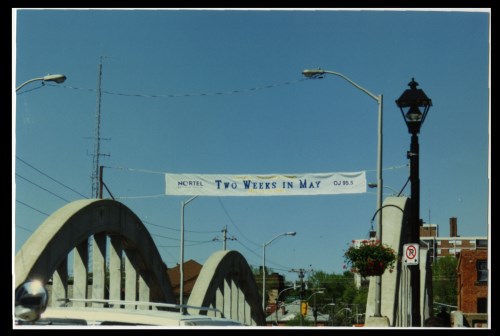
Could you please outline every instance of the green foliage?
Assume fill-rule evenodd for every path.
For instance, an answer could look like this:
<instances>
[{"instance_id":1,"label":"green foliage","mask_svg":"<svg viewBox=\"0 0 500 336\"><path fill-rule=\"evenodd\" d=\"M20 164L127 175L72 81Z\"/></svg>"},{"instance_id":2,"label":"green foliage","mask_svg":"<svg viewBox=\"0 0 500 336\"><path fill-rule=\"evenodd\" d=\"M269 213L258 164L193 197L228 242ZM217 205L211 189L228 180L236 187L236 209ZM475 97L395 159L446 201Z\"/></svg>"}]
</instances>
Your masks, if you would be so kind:
<instances>
[{"instance_id":1,"label":"green foliage","mask_svg":"<svg viewBox=\"0 0 500 336\"><path fill-rule=\"evenodd\" d=\"M312 295L312 289L320 289L325 293L316 295L318 311L322 314L326 314L330 316L335 315L333 319L333 325L338 326L342 326L351 325L354 318L354 313L361 314L365 312L367 300L368 287L357 288L354 281L354 274L347 271L342 274L328 274L321 271L313 273L309 278L308 285L309 289L308 294ZM350 307L353 311L344 312L338 314L339 310L345 307ZM312 299L310 305L315 304Z\"/></svg>"},{"instance_id":2,"label":"green foliage","mask_svg":"<svg viewBox=\"0 0 500 336\"><path fill-rule=\"evenodd\" d=\"M308 273L304 280L307 284L307 289L303 294L304 299L310 298L309 303L309 310L317 308L319 314L325 314L331 316L339 311L342 307L351 307L353 311L343 312L335 316L333 320L333 325L340 326L350 325L355 317L355 313L364 313L366 308L368 287L356 288L354 280L354 274L348 271L341 273L343 274L327 273L321 271L317 271L312 273ZM280 301L289 303L300 298L301 293L299 284L296 290L287 290L280 295ZM261 270L257 268L253 268L255 278L259 291L262 289L262 275ZM298 315L286 324L290 326L301 326L301 317ZM302 322L302 326L312 326L314 322L304 318ZM271 288L267 282L270 278L266 278L266 288ZM311 295L319 290L324 293L318 293L313 296ZM294 286L292 283L288 283L286 287Z\"/></svg>"},{"instance_id":3,"label":"green foliage","mask_svg":"<svg viewBox=\"0 0 500 336\"><path fill-rule=\"evenodd\" d=\"M433 301L450 305L456 306L458 301L457 290L457 267L458 261L456 257L453 256L439 257L432 265L432 279Z\"/></svg>"},{"instance_id":4,"label":"green foliage","mask_svg":"<svg viewBox=\"0 0 500 336\"><path fill-rule=\"evenodd\" d=\"M393 271L395 263L397 259L397 254L393 249L377 240L363 240L357 245L351 245L344 254L346 264L352 267L351 271L358 272L363 276L380 275L387 269L391 272Z\"/></svg>"}]
</instances>

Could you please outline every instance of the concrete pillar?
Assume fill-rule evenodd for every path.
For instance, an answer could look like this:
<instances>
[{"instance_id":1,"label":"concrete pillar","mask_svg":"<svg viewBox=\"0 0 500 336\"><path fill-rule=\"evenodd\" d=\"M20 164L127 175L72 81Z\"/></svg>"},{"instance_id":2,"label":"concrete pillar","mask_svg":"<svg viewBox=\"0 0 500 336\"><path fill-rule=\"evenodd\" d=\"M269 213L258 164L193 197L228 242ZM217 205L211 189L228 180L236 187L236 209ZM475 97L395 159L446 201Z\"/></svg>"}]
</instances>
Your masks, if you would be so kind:
<instances>
[{"instance_id":1,"label":"concrete pillar","mask_svg":"<svg viewBox=\"0 0 500 336\"><path fill-rule=\"evenodd\" d=\"M238 287L238 284L231 277L231 313L230 318L233 319L237 319L238 317L238 313L239 307L238 302L239 304L239 293L240 291Z\"/></svg>"},{"instance_id":2,"label":"concrete pillar","mask_svg":"<svg viewBox=\"0 0 500 336\"><path fill-rule=\"evenodd\" d=\"M247 323L245 319L245 311L246 307L245 296L244 292L242 290L238 290L237 294L238 306L238 314L236 317L236 319L240 321L244 321L244 323Z\"/></svg>"},{"instance_id":3,"label":"concrete pillar","mask_svg":"<svg viewBox=\"0 0 500 336\"><path fill-rule=\"evenodd\" d=\"M244 311L245 316L244 321L244 323L248 325L256 325L255 321L252 319L251 308L250 304L246 301L245 300Z\"/></svg>"},{"instance_id":4,"label":"concrete pillar","mask_svg":"<svg viewBox=\"0 0 500 336\"><path fill-rule=\"evenodd\" d=\"M138 289L139 301L149 302L150 300L150 286L149 288L150 278L149 280L150 275L146 272L140 272L138 278ZM139 309L149 310L149 306L146 306L142 305L137 307Z\"/></svg>"},{"instance_id":5,"label":"concrete pillar","mask_svg":"<svg viewBox=\"0 0 500 336\"><path fill-rule=\"evenodd\" d=\"M228 277L226 277L223 282L224 282L223 296L224 304L224 310L223 308L224 317L229 318L231 315L231 279Z\"/></svg>"},{"instance_id":6,"label":"concrete pillar","mask_svg":"<svg viewBox=\"0 0 500 336\"><path fill-rule=\"evenodd\" d=\"M106 243L107 237L105 233L99 233L94 235L93 243L92 256L92 272L93 276L92 287L92 299L105 299L105 288L106 266ZM105 306L101 303L92 303L92 307L102 307Z\"/></svg>"},{"instance_id":7,"label":"concrete pillar","mask_svg":"<svg viewBox=\"0 0 500 336\"><path fill-rule=\"evenodd\" d=\"M215 297L215 308L219 309L222 312L224 312L224 296L221 287L224 285L220 285L217 289ZM219 315L217 314L213 315L215 316Z\"/></svg>"},{"instance_id":8,"label":"concrete pillar","mask_svg":"<svg viewBox=\"0 0 500 336\"><path fill-rule=\"evenodd\" d=\"M53 280L51 302L50 306L57 307L65 303L62 301L57 301L60 299L68 299L68 282L67 284L68 278L68 262L67 255L52 276Z\"/></svg>"},{"instance_id":9,"label":"concrete pillar","mask_svg":"<svg viewBox=\"0 0 500 336\"><path fill-rule=\"evenodd\" d=\"M133 263L134 257L134 250L126 250L125 253L125 301L136 301L137 285L137 273ZM134 308L136 305L132 305L128 308Z\"/></svg>"},{"instance_id":10,"label":"concrete pillar","mask_svg":"<svg viewBox=\"0 0 500 336\"><path fill-rule=\"evenodd\" d=\"M110 278L109 287L109 296L110 300L121 300L122 280L122 246L121 237L112 235L110 238L109 273Z\"/></svg>"},{"instance_id":11,"label":"concrete pillar","mask_svg":"<svg viewBox=\"0 0 500 336\"><path fill-rule=\"evenodd\" d=\"M88 268L88 240L84 239L74 250L73 273L74 278L73 287L73 298L78 299L87 299ZM87 305L83 302L74 302L72 306L79 307L84 307Z\"/></svg>"}]
</instances>

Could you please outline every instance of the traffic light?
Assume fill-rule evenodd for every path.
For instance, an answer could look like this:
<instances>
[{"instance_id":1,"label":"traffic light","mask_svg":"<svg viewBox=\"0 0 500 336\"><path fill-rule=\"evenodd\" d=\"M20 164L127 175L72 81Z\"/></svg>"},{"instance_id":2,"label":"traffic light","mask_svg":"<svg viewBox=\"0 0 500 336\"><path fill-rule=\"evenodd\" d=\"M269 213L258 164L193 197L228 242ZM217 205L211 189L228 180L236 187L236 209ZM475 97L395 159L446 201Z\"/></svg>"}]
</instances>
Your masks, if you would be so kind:
<instances>
[{"instance_id":1,"label":"traffic light","mask_svg":"<svg viewBox=\"0 0 500 336\"><path fill-rule=\"evenodd\" d=\"M301 302L301 314L304 316L306 316L308 311L308 302L307 302L303 301L305 302Z\"/></svg>"}]
</instances>

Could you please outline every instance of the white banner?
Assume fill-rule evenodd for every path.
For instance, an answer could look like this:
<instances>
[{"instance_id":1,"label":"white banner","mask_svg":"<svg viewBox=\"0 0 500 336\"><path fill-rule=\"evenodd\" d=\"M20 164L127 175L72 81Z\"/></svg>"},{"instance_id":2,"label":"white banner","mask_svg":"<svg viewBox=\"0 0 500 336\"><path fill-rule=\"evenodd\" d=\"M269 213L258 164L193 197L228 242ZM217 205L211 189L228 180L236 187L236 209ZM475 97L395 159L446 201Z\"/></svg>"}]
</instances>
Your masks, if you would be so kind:
<instances>
[{"instance_id":1,"label":"white banner","mask_svg":"<svg viewBox=\"0 0 500 336\"><path fill-rule=\"evenodd\" d=\"M366 192L366 174L363 170L362 172L342 173L320 173L293 175L230 175L208 174L166 174L166 195L174 195L227 196L279 196L302 195L346 194L357 193L362 193Z\"/></svg>"}]
</instances>

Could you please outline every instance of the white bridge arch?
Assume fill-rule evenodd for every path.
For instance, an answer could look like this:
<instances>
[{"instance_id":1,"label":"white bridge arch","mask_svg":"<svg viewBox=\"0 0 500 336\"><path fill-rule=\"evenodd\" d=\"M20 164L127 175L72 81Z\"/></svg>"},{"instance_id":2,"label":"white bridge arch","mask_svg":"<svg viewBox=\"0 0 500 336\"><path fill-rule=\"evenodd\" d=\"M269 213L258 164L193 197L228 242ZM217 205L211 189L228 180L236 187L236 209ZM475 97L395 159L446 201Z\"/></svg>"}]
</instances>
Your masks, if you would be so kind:
<instances>
[{"instance_id":1,"label":"white bridge arch","mask_svg":"<svg viewBox=\"0 0 500 336\"><path fill-rule=\"evenodd\" d=\"M51 278L52 282L50 304L57 305L57 300L74 299L117 300L151 302L176 303L171 284L167 274L167 269L148 230L137 216L128 207L117 201L106 199L85 199L72 202L64 206L48 217L30 237L15 256L15 289L28 280L37 279L46 285ZM220 251L211 256L203 267L188 304L197 306L214 307L223 312L224 316L237 320L249 325L264 325L265 321L255 280L245 259L237 251ZM68 262L71 252L73 256L73 279L72 294L69 290ZM74 301L74 305L86 306L85 302ZM92 262L92 269L88 268L90 257ZM147 307L138 305L138 308L147 309ZM202 315L207 311L196 311ZM90 252L89 242L93 243Z\"/></svg>"}]
</instances>

